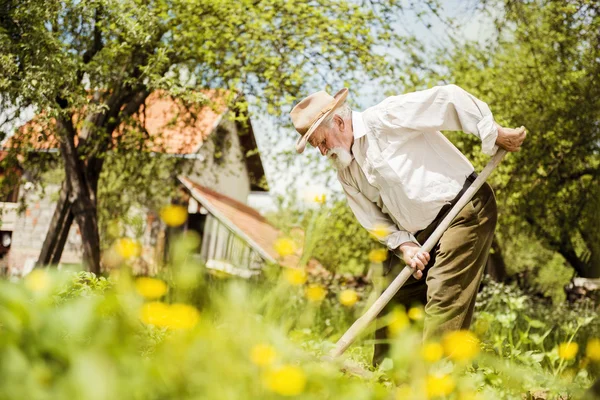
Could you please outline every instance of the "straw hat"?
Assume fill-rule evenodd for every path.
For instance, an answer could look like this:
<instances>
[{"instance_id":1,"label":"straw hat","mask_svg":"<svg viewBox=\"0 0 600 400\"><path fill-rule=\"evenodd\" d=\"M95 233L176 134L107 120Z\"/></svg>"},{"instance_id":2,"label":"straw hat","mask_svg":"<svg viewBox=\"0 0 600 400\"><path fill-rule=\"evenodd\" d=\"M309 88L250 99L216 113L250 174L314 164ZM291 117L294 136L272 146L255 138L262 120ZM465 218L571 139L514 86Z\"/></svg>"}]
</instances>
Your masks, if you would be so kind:
<instances>
[{"instance_id":1,"label":"straw hat","mask_svg":"<svg viewBox=\"0 0 600 400\"><path fill-rule=\"evenodd\" d=\"M328 116L337 108L343 104L348 94L348 89L344 88L337 92L333 97L323 90L310 95L297 104L290 113L293 124L295 128L301 136L296 143L296 151L301 154L306 146L307 141L317 128L323 121Z\"/></svg>"}]
</instances>

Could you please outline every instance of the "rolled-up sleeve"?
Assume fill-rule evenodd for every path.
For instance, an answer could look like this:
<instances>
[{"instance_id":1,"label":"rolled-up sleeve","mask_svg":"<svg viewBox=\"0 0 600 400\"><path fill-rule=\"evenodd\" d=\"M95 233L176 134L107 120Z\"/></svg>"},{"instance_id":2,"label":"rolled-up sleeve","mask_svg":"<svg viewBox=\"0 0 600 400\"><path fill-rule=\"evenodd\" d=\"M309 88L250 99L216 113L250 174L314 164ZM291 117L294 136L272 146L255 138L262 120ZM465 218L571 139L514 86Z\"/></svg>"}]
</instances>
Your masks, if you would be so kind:
<instances>
[{"instance_id":1,"label":"rolled-up sleeve","mask_svg":"<svg viewBox=\"0 0 600 400\"><path fill-rule=\"evenodd\" d=\"M414 236L409 232L398 228L391 218L381 211L379 207L367 198L356 188L340 179L340 182L347 198L348 204L361 225L370 232L377 232L377 237L380 242L385 245L391 250L395 249L405 242L413 242L420 245Z\"/></svg>"},{"instance_id":2,"label":"rolled-up sleeve","mask_svg":"<svg viewBox=\"0 0 600 400\"><path fill-rule=\"evenodd\" d=\"M494 155L498 147L495 143L498 135L498 131L492 114L487 104L456 85L445 85L392 97L386 106L386 117L389 122L400 127L421 131L459 130L475 135L482 140L482 152L489 155Z\"/></svg>"}]
</instances>

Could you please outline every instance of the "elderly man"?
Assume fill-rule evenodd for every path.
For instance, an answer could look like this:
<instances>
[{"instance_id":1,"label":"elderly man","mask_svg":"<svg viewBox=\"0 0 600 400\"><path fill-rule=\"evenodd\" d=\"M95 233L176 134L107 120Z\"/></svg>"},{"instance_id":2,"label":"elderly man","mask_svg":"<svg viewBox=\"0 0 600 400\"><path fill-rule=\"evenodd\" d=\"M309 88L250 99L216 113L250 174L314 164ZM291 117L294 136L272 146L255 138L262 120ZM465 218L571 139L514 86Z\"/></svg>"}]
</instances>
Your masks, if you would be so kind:
<instances>
[{"instance_id":1,"label":"elderly man","mask_svg":"<svg viewBox=\"0 0 600 400\"><path fill-rule=\"evenodd\" d=\"M487 104L455 85L447 85L388 98L363 112L352 111L345 101L349 91L344 88L333 97L323 91L312 94L297 104L290 113L294 125L300 136L296 145L297 153L303 153L307 142L331 159L338 171L338 178L347 197L348 203L361 225L371 232L385 232L379 238L396 257L388 257L385 273L394 276L401 268L398 257L415 270L414 274L399 291L384 313L396 304L410 306L419 303L425 305L424 339L428 340L449 331L469 328L477 293L490 248L497 219L496 201L491 188L486 182L455 218L431 253L421 252L419 248L476 177L473 166L466 158L440 131L445 130L460 130L480 137L484 154L493 155L499 146L509 151L518 151L526 135L525 128L511 129L502 127L496 123ZM376 366L387 353L386 340L378 340L372 361ZM376 339L386 339L386 328L376 330Z\"/></svg>"}]
</instances>

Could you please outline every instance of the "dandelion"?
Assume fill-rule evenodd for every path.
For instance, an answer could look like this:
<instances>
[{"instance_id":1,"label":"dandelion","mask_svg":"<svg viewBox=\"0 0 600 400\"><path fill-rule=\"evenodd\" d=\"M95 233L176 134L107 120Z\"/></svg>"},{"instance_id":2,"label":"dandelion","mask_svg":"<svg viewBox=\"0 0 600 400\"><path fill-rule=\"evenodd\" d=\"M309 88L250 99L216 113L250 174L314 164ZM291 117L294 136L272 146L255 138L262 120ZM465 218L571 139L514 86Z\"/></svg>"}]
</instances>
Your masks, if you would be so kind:
<instances>
[{"instance_id":1,"label":"dandelion","mask_svg":"<svg viewBox=\"0 0 600 400\"><path fill-rule=\"evenodd\" d=\"M258 366L267 366L271 364L275 361L276 356L276 352L274 348L267 344L259 344L252 347L250 354L250 358L253 363Z\"/></svg>"},{"instance_id":2,"label":"dandelion","mask_svg":"<svg viewBox=\"0 0 600 400\"><path fill-rule=\"evenodd\" d=\"M188 215L187 210L183 206L177 205L167 205L160 210L160 217L165 223L167 225L171 227L176 227L182 225L186 220Z\"/></svg>"},{"instance_id":3,"label":"dandelion","mask_svg":"<svg viewBox=\"0 0 600 400\"><path fill-rule=\"evenodd\" d=\"M474 358L480 351L479 339L472 333L466 330L447 332L442 339L442 344L445 354L449 356L452 360L459 361L465 361Z\"/></svg>"},{"instance_id":4,"label":"dandelion","mask_svg":"<svg viewBox=\"0 0 600 400\"><path fill-rule=\"evenodd\" d=\"M41 269L35 269L25 277L24 284L30 291L38 293L46 291L50 287L51 281L50 277L46 271Z\"/></svg>"},{"instance_id":5,"label":"dandelion","mask_svg":"<svg viewBox=\"0 0 600 400\"><path fill-rule=\"evenodd\" d=\"M407 315L403 307L395 307L391 313L391 321L388 326L388 330L391 336L395 336L402 332L402 331L408 327L410 323Z\"/></svg>"},{"instance_id":6,"label":"dandelion","mask_svg":"<svg viewBox=\"0 0 600 400\"><path fill-rule=\"evenodd\" d=\"M389 235L390 231L386 225L380 224L376 224L372 230L370 230L370 233L377 239L381 239Z\"/></svg>"},{"instance_id":7,"label":"dandelion","mask_svg":"<svg viewBox=\"0 0 600 400\"><path fill-rule=\"evenodd\" d=\"M564 342L558 345L558 354L560 358L567 360L572 360L577 354L579 347L577 343L573 342Z\"/></svg>"},{"instance_id":8,"label":"dandelion","mask_svg":"<svg viewBox=\"0 0 600 400\"><path fill-rule=\"evenodd\" d=\"M341 291L339 295L339 299L341 304L347 307L352 307L358 300L358 295L355 290L350 289L346 289L346 290Z\"/></svg>"},{"instance_id":9,"label":"dandelion","mask_svg":"<svg viewBox=\"0 0 600 400\"><path fill-rule=\"evenodd\" d=\"M586 348L586 354L589 359L595 361L600 361L600 339L598 338L593 338L588 341Z\"/></svg>"},{"instance_id":10,"label":"dandelion","mask_svg":"<svg viewBox=\"0 0 600 400\"><path fill-rule=\"evenodd\" d=\"M285 365L267 372L264 377L264 384L269 390L283 396L295 396L300 394L304 391L306 384L306 377L304 372L300 367L291 365Z\"/></svg>"},{"instance_id":11,"label":"dandelion","mask_svg":"<svg viewBox=\"0 0 600 400\"><path fill-rule=\"evenodd\" d=\"M327 291L325 288L319 285L310 285L310 286L306 288L305 294L308 300L314 302L319 302L323 300L325 298Z\"/></svg>"},{"instance_id":12,"label":"dandelion","mask_svg":"<svg viewBox=\"0 0 600 400\"><path fill-rule=\"evenodd\" d=\"M169 310L169 305L161 302L151 302L143 305L140 312L140 318L143 322L147 324L152 325L159 327L165 327L167 326Z\"/></svg>"},{"instance_id":13,"label":"dandelion","mask_svg":"<svg viewBox=\"0 0 600 400\"><path fill-rule=\"evenodd\" d=\"M306 282L307 278L307 274L304 269L296 268L289 268L285 270L284 275L286 281L293 285L302 285Z\"/></svg>"},{"instance_id":14,"label":"dandelion","mask_svg":"<svg viewBox=\"0 0 600 400\"><path fill-rule=\"evenodd\" d=\"M135 280L135 289L139 294L147 299L156 299L162 297L167 291L167 287L166 283L161 280L152 278L142 277Z\"/></svg>"},{"instance_id":15,"label":"dandelion","mask_svg":"<svg viewBox=\"0 0 600 400\"><path fill-rule=\"evenodd\" d=\"M125 259L129 259L130 258L139 256L141 253L141 248L140 244L136 241L130 238L119 238L115 243L115 249L120 256Z\"/></svg>"},{"instance_id":16,"label":"dandelion","mask_svg":"<svg viewBox=\"0 0 600 400\"><path fill-rule=\"evenodd\" d=\"M444 351L443 347L440 343L434 342L428 342L423 345L421 352L421 356L426 362L433 363L441 359Z\"/></svg>"},{"instance_id":17,"label":"dandelion","mask_svg":"<svg viewBox=\"0 0 600 400\"><path fill-rule=\"evenodd\" d=\"M294 242L290 239L288 238L280 238L275 241L274 246L275 251L282 257L283 257L294 254L296 251L296 246Z\"/></svg>"},{"instance_id":18,"label":"dandelion","mask_svg":"<svg viewBox=\"0 0 600 400\"><path fill-rule=\"evenodd\" d=\"M411 320L415 321L422 320L424 317L424 312L422 308L420 307L411 307L408 312L408 316Z\"/></svg>"},{"instance_id":19,"label":"dandelion","mask_svg":"<svg viewBox=\"0 0 600 400\"><path fill-rule=\"evenodd\" d=\"M191 329L196 326L199 321L200 317L199 311L194 307L186 304L180 303L175 303L170 306L168 312L168 327L172 329Z\"/></svg>"},{"instance_id":20,"label":"dandelion","mask_svg":"<svg viewBox=\"0 0 600 400\"><path fill-rule=\"evenodd\" d=\"M426 379L426 389L428 397L437 397L446 396L452 393L455 387L455 383L452 377L448 375L429 375Z\"/></svg>"},{"instance_id":21,"label":"dandelion","mask_svg":"<svg viewBox=\"0 0 600 400\"><path fill-rule=\"evenodd\" d=\"M387 258L387 250L385 249L374 249L370 251L369 256L369 260L374 263L380 263L386 260Z\"/></svg>"},{"instance_id":22,"label":"dandelion","mask_svg":"<svg viewBox=\"0 0 600 400\"><path fill-rule=\"evenodd\" d=\"M326 201L326 194L322 193L323 194L318 194L314 196L313 201L314 203L319 204L324 204Z\"/></svg>"}]
</instances>

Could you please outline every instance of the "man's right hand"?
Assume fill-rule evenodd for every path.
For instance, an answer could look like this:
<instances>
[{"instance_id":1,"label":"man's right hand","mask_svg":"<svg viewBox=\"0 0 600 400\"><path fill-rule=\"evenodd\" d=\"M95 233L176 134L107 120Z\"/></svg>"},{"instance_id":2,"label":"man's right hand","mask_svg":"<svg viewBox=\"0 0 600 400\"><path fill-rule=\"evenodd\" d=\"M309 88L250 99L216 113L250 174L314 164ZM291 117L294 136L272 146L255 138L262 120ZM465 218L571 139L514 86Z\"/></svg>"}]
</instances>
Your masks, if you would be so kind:
<instances>
[{"instance_id":1,"label":"man's right hand","mask_svg":"<svg viewBox=\"0 0 600 400\"><path fill-rule=\"evenodd\" d=\"M402 253L402 257L407 266L409 266L415 270L412 276L416 279L421 279L423 275L423 271L430 260L430 256L428 252L421 251L420 246L415 243L411 242L405 242L398 247Z\"/></svg>"},{"instance_id":2,"label":"man's right hand","mask_svg":"<svg viewBox=\"0 0 600 400\"><path fill-rule=\"evenodd\" d=\"M514 152L519 151L521 145L525 139L526 135L526 130L524 126L516 129L509 128L505 128L496 123L498 130L498 136L496 140L496 144L500 147L510 152Z\"/></svg>"}]
</instances>

